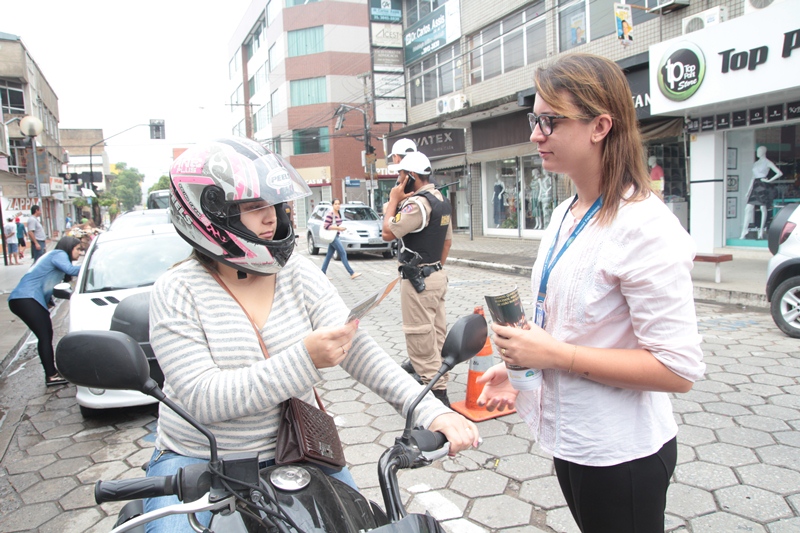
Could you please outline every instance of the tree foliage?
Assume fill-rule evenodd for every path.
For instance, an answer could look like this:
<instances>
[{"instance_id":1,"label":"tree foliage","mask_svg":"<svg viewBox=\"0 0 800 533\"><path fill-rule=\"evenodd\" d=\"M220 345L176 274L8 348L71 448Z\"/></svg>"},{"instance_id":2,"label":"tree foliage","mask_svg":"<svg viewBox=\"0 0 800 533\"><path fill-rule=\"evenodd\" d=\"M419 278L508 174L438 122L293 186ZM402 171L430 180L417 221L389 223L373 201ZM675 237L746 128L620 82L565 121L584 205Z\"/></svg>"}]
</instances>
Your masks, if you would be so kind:
<instances>
[{"instance_id":1,"label":"tree foliage","mask_svg":"<svg viewBox=\"0 0 800 533\"><path fill-rule=\"evenodd\" d=\"M148 189L148 194L154 191L163 190L169 190L169 177L166 175L162 175L157 182Z\"/></svg>"},{"instance_id":2,"label":"tree foliage","mask_svg":"<svg viewBox=\"0 0 800 533\"><path fill-rule=\"evenodd\" d=\"M116 166L119 172L114 180L111 184L109 192L121 203L124 210L131 210L137 205L141 205L142 193L141 184L145 177L134 167L128 168L126 163L122 163L117 163Z\"/></svg>"}]
</instances>

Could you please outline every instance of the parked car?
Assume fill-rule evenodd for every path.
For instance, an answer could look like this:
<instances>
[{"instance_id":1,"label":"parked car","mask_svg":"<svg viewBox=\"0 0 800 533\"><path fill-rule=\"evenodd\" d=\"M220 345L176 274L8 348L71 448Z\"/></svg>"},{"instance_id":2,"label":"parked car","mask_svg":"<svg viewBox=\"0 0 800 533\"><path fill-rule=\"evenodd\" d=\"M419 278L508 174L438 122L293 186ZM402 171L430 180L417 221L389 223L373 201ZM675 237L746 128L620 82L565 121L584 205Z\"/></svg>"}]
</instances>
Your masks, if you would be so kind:
<instances>
[{"instance_id":1,"label":"parked car","mask_svg":"<svg viewBox=\"0 0 800 533\"><path fill-rule=\"evenodd\" d=\"M192 249L177 233L171 224L162 224L109 231L99 235L92 241L88 249L69 302L69 331L102 330L117 329L112 327L112 317L121 302L132 296L149 292L156 279L173 265L188 257ZM150 404L156 402L153 398L134 391L92 389L78 386L76 398L83 417L91 417L97 410ZM156 381L163 381L163 377L155 359L151 357L151 374Z\"/></svg>"},{"instance_id":2,"label":"parked car","mask_svg":"<svg viewBox=\"0 0 800 533\"><path fill-rule=\"evenodd\" d=\"M768 261L766 294L773 319L778 327L789 336L800 339L800 229L798 225L800 221L800 204L792 204L783 208L773 219L768 232L768 242L770 251L775 255Z\"/></svg>"},{"instance_id":3,"label":"parked car","mask_svg":"<svg viewBox=\"0 0 800 533\"><path fill-rule=\"evenodd\" d=\"M137 210L131 211L118 215L110 225L109 231L116 231L120 229L125 229L133 227L138 227L171 223L170 215L168 209L148 209L144 210Z\"/></svg>"},{"instance_id":4,"label":"parked car","mask_svg":"<svg viewBox=\"0 0 800 533\"><path fill-rule=\"evenodd\" d=\"M340 210L346 230L340 234L340 240L348 253L379 252L386 258L392 258L396 253L396 243L384 241L381 236L382 230L382 219L373 209L362 203L347 203L341 205ZM321 249L327 249L327 244L322 244L319 239L319 230L323 226L326 215L331 208L331 204L327 202L322 202L315 208L307 223L307 248L310 255L317 255ZM338 260L338 253L334 253L334 258Z\"/></svg>"}]
</instances>

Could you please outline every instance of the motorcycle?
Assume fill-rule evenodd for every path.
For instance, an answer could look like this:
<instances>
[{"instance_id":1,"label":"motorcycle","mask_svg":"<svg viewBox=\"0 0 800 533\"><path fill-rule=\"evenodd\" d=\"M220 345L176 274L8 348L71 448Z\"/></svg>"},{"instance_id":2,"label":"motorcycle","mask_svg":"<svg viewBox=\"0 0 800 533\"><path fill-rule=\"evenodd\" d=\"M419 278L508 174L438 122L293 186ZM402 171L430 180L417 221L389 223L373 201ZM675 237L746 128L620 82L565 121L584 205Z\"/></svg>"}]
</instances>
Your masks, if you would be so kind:
<instances>
[{"instance_id":1,"label":"motorcycle","mask_svg":"<svg viewBox=\"0 0 800 533\"><path fill-rule=\"evenodd\" d=\"M399 469L423 467L447 453L446 438L442 433L411 427L415 408L443 374L477 354L483 346L487 335L487 326L483 315L471 314L456 321L443 344L441 368L411 405L403 432L378 460L378 477L385 510L345 483L330 477L308 463L259 468L257 453L234 453L219 457L215 435L165 395L150 374L150 366L141 345L129 335L120 331L88 331L68 333L58 344L56 354L57 365L62 375L73 384L93 388L135 390L151 396L168 406L208 439L210 454L208 463L188 465L174 475L96 482L95 499L97 503L133 500L123 508L112 533L144 532L144 524L170 515L184 514L196 532L266 533L444 533L442 526L429 514L408 514L403 504L396 475ZM142 498L176 495L182 503L144 513ZM200 524L194 513L210 511L213 517L208 528Z\"/></svg>"}]
</instances>

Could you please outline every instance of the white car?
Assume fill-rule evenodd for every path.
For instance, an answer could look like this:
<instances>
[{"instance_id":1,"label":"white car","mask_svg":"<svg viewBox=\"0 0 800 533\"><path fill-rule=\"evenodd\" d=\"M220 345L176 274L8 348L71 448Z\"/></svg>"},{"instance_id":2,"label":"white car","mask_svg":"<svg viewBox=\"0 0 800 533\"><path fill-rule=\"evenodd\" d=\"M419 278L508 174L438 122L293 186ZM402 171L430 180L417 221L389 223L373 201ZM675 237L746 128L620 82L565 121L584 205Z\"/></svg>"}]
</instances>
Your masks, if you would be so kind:
<instances>
[{"instance_id":1,"label":"white car","mask_svg":"<svg viewBox=\"0 0 800 533\"><path fill-rule=\"evenodd\" d=\"M768 261L766 296L771 305L771 314L777 326L786 334L795 338L800 338L800 227L800 204L792 204L783 208L774 218L769 228L768 237L769 250L775 255Z\"/></svg>"},{"instance_id":2,"label":"white car","mask_svg":"<svg viewBox=\"0 0 800 533\"><path fill-rule=\"evenodd\" d=\"M162 224L109 231L99 235L92 241L88 249L69 302L70 318L68 331L111 330L112 317L120 302L133 295L149 292L156 279L171 267L189 256L192 249L177 233L171 224ZM90 417L101 409L126 407L156 403L155 399L137 392L86 388L78 386L76 398L83 416ZM164 381L155 359L149 356L152 378Z\"/></svg>"},{"instance_id":3,"label":"white car","mask_svg":"<svg viewBox=\"0 0 800 533\"><path fill-rule=\"evenodd\" d=\"M110 225L109 231L115 231L123 229L153 225L168 224L171 222L169 209L148 209L144 210L139 210L131 211L118 215Z\"/></svg>"}]
</instances>

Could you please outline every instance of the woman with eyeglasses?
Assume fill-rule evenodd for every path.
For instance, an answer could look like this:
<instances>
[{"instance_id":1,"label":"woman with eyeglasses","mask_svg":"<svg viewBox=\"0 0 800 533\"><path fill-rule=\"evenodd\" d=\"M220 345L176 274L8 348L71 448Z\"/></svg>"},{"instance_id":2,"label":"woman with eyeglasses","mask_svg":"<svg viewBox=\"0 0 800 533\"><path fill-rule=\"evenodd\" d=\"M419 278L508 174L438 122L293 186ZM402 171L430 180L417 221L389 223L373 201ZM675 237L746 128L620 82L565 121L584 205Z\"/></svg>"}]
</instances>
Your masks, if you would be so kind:
<instances>
[{"instance_id":1,"label":"woman with eyeglasses","mask_svg":"<svg viewBox=\"0 0 800 533\"><path fill-rule=\"evenodd\" d=\"M537 145L544 171L567 174L578 193L557 207L542 239L532 276L533 293L537 295L534 320L526 330L493 325L494 338L504 363L542 369L543 379L541 390L517 392L509 385L504 365L493 366L479 381L487 384L478 402L493 411L515 405L544 450L552 454L561 489L581 532L663 532L667 488L676 464L678 427L673 416L669 393L687 392L704 373L690 274L694 252L694 243L662 201L651 191L642 142L628 84L619 66L604 58L586 54L567 55L535 73L536 97L529 119L532 127L531 141Z\"/></svg>"}]
</instances>

